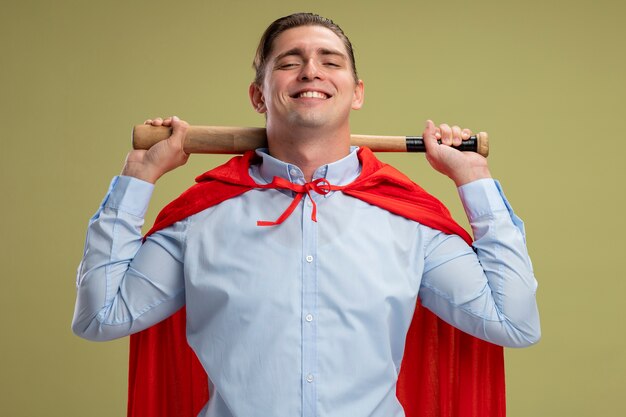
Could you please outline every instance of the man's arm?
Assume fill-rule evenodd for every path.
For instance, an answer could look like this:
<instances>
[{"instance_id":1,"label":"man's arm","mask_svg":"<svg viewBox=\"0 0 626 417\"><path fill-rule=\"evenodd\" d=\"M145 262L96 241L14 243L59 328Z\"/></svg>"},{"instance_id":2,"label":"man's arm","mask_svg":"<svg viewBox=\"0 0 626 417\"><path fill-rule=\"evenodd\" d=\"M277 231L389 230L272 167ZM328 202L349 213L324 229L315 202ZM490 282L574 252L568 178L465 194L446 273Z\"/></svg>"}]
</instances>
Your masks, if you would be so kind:
<instances>
[{"instance_id":1,"label":"man's arm","mask_svg":"<svg viewBox=\"0 0 626 417\"><path fill-rule=\"evenodd\" d=\"M152 184L127 176L115 177L101 208L90 221L85 244L85 251L78 270L77 283L77 296L72 326L74 333L86 339L101 341L122 337L144 329L166 318L182 307L185 301L183 265L183 246L186 223L180 222L150 237L142 244L141 228L145 211L153 188Z\"/></svg>"},{"instance_id":2,"label":"man's arm","mask_svg":"<svg viewBox=\"0 0 626 417\"><path fill-rule=\"evenodd\" d=\"M106 340L124 336L149 327L177 311L184 303L184 287L182 257L182 243L184 239L184 222L179 223L151 237L142 245L141 227L155 181L165 173L185 163L188 157L182 150L182 142L188 125L174 116L173 118L148 120L146 124L172 126L174 131L170 138L146 151L131 151L128 155L121 176L114 179L101 207L90 221L86 239L84 255L78 271L77 284L77 297L72 327L76 335L93 340Z\"/></svg>"},{"instance_id":3,"label":"man's arm","mask_svg":"<svg viewBox=\"0 0 626 417\"><path fill-rule=\"evenodd\" d=\"M426 263L420 294L423 304L448 322L473 335L500 345L518 347L527 346L537 342L541 335L539 317L535 295L537 285L527 251L523 223L513 212L497 182L492 179L485 158L478 154L458 151L449 147L472 134L469 130L443 124L437 129L429 119L423 135L429 163L438 171L450 177L456 184L474 235L474 241L471 248L459 237L440 234L428 244ZM437 144L436 139L441 139L443 147Z\"/></svg>"},{"instance_id":4,"label":"man's arm","mask_svg":"<svg viewBox=\"0 0 626 417\"><path fill-rule=\"evenodd\" d=\"M539 316L535 296L537 284L526 248L523 224L511 210L496 182L491 179L483 179L466 184L458 189L471 225L475 239L471 248L458 236L439 233L426 245L425 270L422 279L420 295L423 305L449 323L472 335L503 346L514 347L525 347L537 342L541 335Z\"/></svg>"}]
</instances>

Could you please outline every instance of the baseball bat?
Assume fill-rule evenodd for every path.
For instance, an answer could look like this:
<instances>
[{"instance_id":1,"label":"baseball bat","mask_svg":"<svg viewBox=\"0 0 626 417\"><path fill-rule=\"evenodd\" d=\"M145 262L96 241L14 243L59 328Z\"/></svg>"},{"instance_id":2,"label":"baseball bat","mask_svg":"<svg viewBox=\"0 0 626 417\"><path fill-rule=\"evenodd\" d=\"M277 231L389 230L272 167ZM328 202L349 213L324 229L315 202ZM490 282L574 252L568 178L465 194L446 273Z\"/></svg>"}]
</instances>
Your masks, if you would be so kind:
<instances>
[{"instance_id":1,"label":"baseball bat","mask_svg":"<svg viewBox=\"0 0 626 417\"><path fill-rule=\"evenodd\" d=\"M225 154L238 154L261 147L268 147L265 128L234 127L218 126L189 126L186 135L183 148L186 153ZM426 152L422 136L390 136L362 135L352 134L351 139L351 145L368 147L375 152ZM148 149L155 144L171 135L172 127L144 125L137 125L133 127L132 138L133 149ZM489 154L488 136L486 132L481 132L465 140L455 148L461 151L469 151L476 152L485 157Z\"/></svg>"}]
</instances>

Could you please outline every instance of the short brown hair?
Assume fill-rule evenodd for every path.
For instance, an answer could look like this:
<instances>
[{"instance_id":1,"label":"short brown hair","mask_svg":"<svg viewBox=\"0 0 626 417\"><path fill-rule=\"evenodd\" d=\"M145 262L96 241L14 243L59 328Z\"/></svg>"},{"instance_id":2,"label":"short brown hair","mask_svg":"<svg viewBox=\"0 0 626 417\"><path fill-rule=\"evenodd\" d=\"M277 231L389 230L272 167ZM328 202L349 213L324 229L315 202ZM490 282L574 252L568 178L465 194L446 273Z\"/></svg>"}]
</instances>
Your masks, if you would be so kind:
<instances>
[{"instance_id":1,"label":"short brown hair","mask_svg":"<svg viewBox=\"0 0 626 417\"><path fill-rule=\"evenodd\" d=\"M268 59L272 52L274 41L280 34L286 30L302 26L322 26L334 32L342 41L347 51L352 67L353 75L356 83L358 79L353 49L350 41L341 28L331 20L312 13L296 13L291 15L282 17L276 20L268 26L261 38L253 62L253 67L256 72L254 83L259 86L262 84L265 74L265 67Z\"/></svg>"}]
</instances>

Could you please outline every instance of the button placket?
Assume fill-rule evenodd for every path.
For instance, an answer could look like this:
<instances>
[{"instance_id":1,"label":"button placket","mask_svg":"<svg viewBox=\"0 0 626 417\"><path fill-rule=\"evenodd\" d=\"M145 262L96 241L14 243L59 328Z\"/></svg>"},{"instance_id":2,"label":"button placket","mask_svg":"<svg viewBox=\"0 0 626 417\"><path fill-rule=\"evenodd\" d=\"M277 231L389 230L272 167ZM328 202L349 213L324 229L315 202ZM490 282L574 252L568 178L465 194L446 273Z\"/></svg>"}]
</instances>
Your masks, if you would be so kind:
<instances>
[{"instance_id":1,"label":"button placket","mask_svg":"<svg viewBox=\"0 0 626 417\"><path fill-rule=\"evenodd\" d=\"M316 409L317 399L317 380L316 376L317 368L317 320L314 320L317 310L317 243L318 223L312 220L312 210L311 197L317 197L316 192L312 191L304 196L305 201L303 205L302 229L303 233L302 260L303 273L302 280L302 308L301 312L302 322L302 361L301 376L303 385L302 396L303 415L310 416L317 415Z\"/></svg>"}]
</instances>

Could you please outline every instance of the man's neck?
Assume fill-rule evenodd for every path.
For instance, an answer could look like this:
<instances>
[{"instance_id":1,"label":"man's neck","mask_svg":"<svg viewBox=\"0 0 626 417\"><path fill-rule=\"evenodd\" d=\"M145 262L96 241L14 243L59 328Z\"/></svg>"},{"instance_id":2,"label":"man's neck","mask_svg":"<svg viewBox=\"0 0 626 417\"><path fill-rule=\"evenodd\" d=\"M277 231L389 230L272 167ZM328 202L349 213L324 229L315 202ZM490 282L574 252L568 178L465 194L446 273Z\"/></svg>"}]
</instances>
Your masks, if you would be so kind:
<instances>
[{"instance_id":1,"label":"man's neck","mask_svg":"<svg viewBox=\"0 0 626 417\"><path fill-rule=\"evenodd\" d=\"M331 132L324 129L314 128L305 128L291 129L287 131L280 131L268 126L267 131L269 153L274 157L282 161L296 165L301 169L307 181L311 181L314 172L318 167L340 160L350 153L350 134L349 127Z\"/></svg>"}]
</instances>

